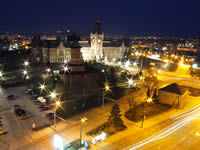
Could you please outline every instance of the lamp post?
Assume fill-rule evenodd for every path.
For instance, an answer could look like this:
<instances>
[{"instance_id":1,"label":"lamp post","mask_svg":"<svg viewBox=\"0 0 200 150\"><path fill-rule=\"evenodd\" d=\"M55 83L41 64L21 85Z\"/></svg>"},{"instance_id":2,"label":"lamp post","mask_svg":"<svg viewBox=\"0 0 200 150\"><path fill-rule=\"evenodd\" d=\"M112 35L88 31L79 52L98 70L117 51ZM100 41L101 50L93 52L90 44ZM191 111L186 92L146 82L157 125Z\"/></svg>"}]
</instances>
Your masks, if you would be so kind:
<instances>
[{"instance_id":1,"label":"lamp post","mask_svg":"<svg viewBox=\"0 0 200 150\"><path fill-rule=\"evenodd\" d=\"M60 106L60 101L55 101L55 104L53 112L54 114L54 128L56 132L56 108ZM51 92L50 95L51 98L54 99L55 99L57 94L55 92Z\"/></svg>"},{"instance_id":2,"label":"lamp post","mask_svg":"<svg viewBox=\"0 0 200 150\"><path fill-rule=\"evenodd\" d=\"M107 81L104 85L106 86L103 88L103 93L102 102L102 106L104 109L104 105L105 97L104 99L105 93L106 92L110 91L110 87L108 82ZM104 90L105 90L105 91L104 92Z\"/></svg>"},{"instance_id":3,"label":"lamp post","mask_svg":"<svg viewBox=\"0 0 200 150\"><path fill-rule=\"evenodd\" d=\"M56 132L56 111L57 107L61 106L60 105L60 101L56 101L56 104L55 102L56 106L54 106L54 126Z\"/></svg>"},{"instance_id":4,"label":"lamp post","mask_svg":"<svg viewBox=\"0 0 200 150\"><path fill-rule=\"evenodd\" d=\"M82 123L86 122L88 119L85 117L84 117L80 119L80 147L81 149L82 141Z\"/></svg>"},{"instance_id":5,"label":"lamp post","mask_svg":"<svg viewBox=\"0 0 200 150\"><path fill-rule=\"evenodd\" d=\"M29 64L29 62L27 61L24 62L25 67L27 67Z\"/></svg>"},{"instance_id":6,"label":"lamp post","mask_svg":"<svg viewBox=\"0 0 200 150\"><path fill-rule=\"evenodd\" d=\"M46 86L43 84L41 84L40 87L41 90L44 90Z\"/></svg>"},{"instance_id":7,"label":"lamp post","mask_svg":"<svg viewBox=\"0 0 200 150\"><path fill-rule=\"evenodd\" d=\"M143 114L142 121L141 128L143 128L145 116L145 103L148 102L146 103L150 103L154 100L150 97L148 98L147 99L147 100L143 102Z\"/></svg>"}]
</instances>

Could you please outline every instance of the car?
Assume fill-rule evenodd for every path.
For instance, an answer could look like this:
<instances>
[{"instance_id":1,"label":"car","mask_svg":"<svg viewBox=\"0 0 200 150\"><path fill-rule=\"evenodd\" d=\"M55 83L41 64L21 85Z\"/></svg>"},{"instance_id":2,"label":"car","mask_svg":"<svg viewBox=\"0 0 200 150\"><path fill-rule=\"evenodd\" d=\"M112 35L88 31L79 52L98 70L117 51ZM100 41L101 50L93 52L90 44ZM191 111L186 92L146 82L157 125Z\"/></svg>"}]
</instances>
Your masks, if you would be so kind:
<instances>
[{"instance_id":1,"label":"car","mask_svg":"<svg viewBox=\"0 0 200 150\"><path fill-rule=\"evenodd\" d=\"M38 98L38 95L36 94L32 94L32 98L33 100Z\"/></svg>"},{"instance_id":2,"label":"car","mask_svg":"<svg viewBox=\"0 0 200 150\"><path fill-rule=\"evenodd\" d=\"M18 117L19 120L23 120L29 118L31 116L29 115L25 115L27 114L23 115L22 115Z\"/></svg>"},{"instance_id":3,"label":"car","mask_svg":"<svg viewBox=\"0 0 200 150\"><path fill-rule=\"evenodd\" d=\"M41 108L40 107L40 111L46 111L50 109L50 107L49 106L45 106Z\"/></svg>"},{"instance_id":4,"label":"car","mask_svg":"<svg viewBox=\"0 0 200 150\"><path fill-rule=\"evenodd\" d=\"M44 104L39 104L41 105L37 108L42 108L46 106L48 106L48 104L46 103L42 103Z\"/></svg>"},{"instance_id":5,"label":"car","mask_svg":"<svg viewBox=\"0 0 200 150\"><path fill-rule=\"evenodd\" d=\"M31 94L29 93L34 89L31 88L29 88L25 90L26 95L27 94Z\"/></svg>"},{"instance_id":6,"label":"car","mask_svg":"<svg viewBox=\"0 0 200 150\"><path fill-rule=\"evenodd\" d=\"M20 105L13 105L14 110L16 110L22 108L22 106Z\"/></svg>"},{"instance_id":7,"label":"car","mask_svg":"<svg viewBox=\"0 0 200 150\"><path fill-rule=\"evenodd\" d=\"M41 92L37 89L34 89L30 92L33 96L33 94L37 94L37 95Z\"/></svg>"},{"instance_id":8,"label":"car","mask_svg":"<svg viewBox=\"0 0 200 150\"><path fill-rule=\"evenodd\" d=\"M38 99L36 99L32 101L35 103L40 102Z\"/></svg>"},{"instance_id":9,"label":"car","mask_svg":"<svg viewBox=\"0 0 200 150\"><path fill-rule=\"evenodd\" d=\"M0 129L0 135L4 135L4 134L8 133L8 132L2 129Z\"/></svg>"},{"instance_id":10,"label":"car","mask_svg":"<svg viewBox=\"0 0 200 150\"><path fill-rule=\"evenodd\" d=\"M34 103L37 105L40 105L45 103L46 102L38 101Z\"/></svg>"},{"instance_id":11,"label":"car","mask_svg":"<svg viewBox=\"0 0 200 150\"><path fill-rule=\"evenodd\" d=\"M9 100L16 100L16 97L14 95L10 95L6 98Z\"/></svg>"},{"instance_id":12,"label":"car","mask_svg":"<svg viewBox=\"0 0 200 150\"><path fill-rule=\"evenodd\" d=\"M18 116L26 115L26 111L24 109L20 108L19 108L15 110L15 114Z\"/></svg>"},{"instance_id":13,"label":"car","mask_svg":"<svg viewBox=\"0 0 200 150\"><path fill-rule=\"evenodd\" d=\"M46 117L50 120L53 120L54 118L54 114L55 113L51 112L47 114L46 113ZM57 118L57 117L56 116L56 118Z\"/></svg>"}]
</instances>

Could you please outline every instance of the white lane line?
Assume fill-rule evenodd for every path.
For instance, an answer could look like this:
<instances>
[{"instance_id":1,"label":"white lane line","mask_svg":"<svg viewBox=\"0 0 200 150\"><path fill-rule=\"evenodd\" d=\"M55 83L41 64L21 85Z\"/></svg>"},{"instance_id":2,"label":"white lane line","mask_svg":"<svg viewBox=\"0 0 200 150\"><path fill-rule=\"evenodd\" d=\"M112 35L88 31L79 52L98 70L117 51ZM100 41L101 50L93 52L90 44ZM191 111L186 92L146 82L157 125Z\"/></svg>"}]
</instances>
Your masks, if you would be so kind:
<instances>
[{"instance_id":1,"label":"white lane line","mask_svg":"<svg viewBox=\"0 0 200 150\"><path fill-rule=\"evenodd\" d=\"M128 149L130 150L134 150L139 148L149 143L163 138L168 136L176 131L188 123L192 120L195 119L195 118L200 116L200 110L199 112L195 112L193 115L192 117L192 115L178 121L161 130L157 133L150 137L129 147Z\"/></svg>"}]
</instances>

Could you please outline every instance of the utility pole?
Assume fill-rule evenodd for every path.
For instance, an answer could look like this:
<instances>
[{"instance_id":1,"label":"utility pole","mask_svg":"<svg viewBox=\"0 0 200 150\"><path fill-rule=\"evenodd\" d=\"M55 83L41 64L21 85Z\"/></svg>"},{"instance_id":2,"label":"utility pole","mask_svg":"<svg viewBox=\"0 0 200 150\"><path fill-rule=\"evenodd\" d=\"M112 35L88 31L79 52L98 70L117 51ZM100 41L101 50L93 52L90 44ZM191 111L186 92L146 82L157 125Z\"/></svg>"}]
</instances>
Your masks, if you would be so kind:
<instances>
[{"instance_id":1,"label":"utility pole","mask_svg":"<svg viewBox=\"0 0 200 150\"><path fill-rule=\"evenodd\" d=\"M54 128L56 132L56 109L54 105Z\"/></svg>"},{"instance_id":2,"label":"utility pole","mask_svg":"<svg viewBox=\"0 0 200 150\"><path fill-rule=\"evenodd\" d=\"M102 101L102 106L104 109L104 88L103 90L102 93L103 91L102 96L103 94Z\"/></svg>"},{"instance_id":3,"label":"utility pole","mask_svg":"<svg viewBox=\"0 0 200 150\"><path fill-rule=\"evenodd\" d=\"M143 128L145 115L145 101L143 104L143 114L142 121L141 128Z\"/></svg>"}]
</instances>

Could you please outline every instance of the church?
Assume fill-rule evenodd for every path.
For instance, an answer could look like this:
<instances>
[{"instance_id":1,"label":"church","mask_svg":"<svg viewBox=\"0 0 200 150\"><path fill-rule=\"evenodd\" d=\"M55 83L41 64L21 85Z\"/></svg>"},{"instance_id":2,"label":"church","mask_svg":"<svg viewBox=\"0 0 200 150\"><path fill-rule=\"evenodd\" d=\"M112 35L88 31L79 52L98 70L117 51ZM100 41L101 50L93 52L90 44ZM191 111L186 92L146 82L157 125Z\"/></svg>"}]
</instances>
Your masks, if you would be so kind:
<instances>
[{"instance_id":1,"label":"church","mask_svg":"<svg viewBox=\"0 0 200 150\"><path fill-rule=\"evenodd\" d=\"M104 38L104 33L101 28L101 24L99 20L97 20L93 30L90 34L90 40L80 40L78 41L79 45L81 48L80 50L82 55L82 59L85 61L105 59L105 58L108 60L112 60L113 58L117 59L121 59L123 57L124 53L128 52L130 48L130 45L122 41L106 40ZM42 39L38 36L37 36L33 38L32 43L32 47L33 61L47 63L47 62L54 63L62 63L67 62L71 60L71 48L70 41L68 40L63 40L58 38L55 40L44 40Z\"/></svg>"}]
</instances>

